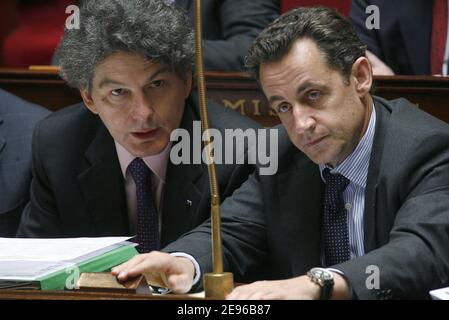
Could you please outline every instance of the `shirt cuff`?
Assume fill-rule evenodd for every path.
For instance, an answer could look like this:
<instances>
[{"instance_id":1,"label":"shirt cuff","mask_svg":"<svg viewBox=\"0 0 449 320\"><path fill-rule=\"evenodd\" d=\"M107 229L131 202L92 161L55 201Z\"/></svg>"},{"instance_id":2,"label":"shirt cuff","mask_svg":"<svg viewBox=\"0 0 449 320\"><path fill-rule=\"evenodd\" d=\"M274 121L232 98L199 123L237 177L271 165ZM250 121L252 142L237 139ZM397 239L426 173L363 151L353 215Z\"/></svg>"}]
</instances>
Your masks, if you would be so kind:
<instances>
[{"instance_id":1,"label":"shirt cuff","mask_svg":"<svg viewBox=\"0 0 449 320\"><path fill-rule=\"evenodd\" d=\"M353 289L349 280L342 271L334 268L326 268L326 270L336 273L340 275L344 278L345 278L346 282L347 282L348 286L349 293L348 300L353 300L357 297Z\"/></svg>"},{"instance_id":2,"label":"shirt cuff","mask_svg":"<svg viewBox=\"0 0 449 320\"><path fill-rule=\"evenodd\" d=\"M193 256L190 255L186 253L180 252L173 252L169 254L177 257L182 257L186 258L190 260L194 266L195 270L195 273L192 284L192 287L198 283L201 276L201 271L200 267L198 263Z\"/></svg>"},{"instance_id":3,"label":"shirt cuff","mask_svg":"<svg viewBox=\"0 0 449 320\"><path fill-rule=\"evenodd\" d=\"M344 276L344 273L340 270L333 268L326 268L326 270L340 274L342 276Z\"/></svg>"}]
</instances>

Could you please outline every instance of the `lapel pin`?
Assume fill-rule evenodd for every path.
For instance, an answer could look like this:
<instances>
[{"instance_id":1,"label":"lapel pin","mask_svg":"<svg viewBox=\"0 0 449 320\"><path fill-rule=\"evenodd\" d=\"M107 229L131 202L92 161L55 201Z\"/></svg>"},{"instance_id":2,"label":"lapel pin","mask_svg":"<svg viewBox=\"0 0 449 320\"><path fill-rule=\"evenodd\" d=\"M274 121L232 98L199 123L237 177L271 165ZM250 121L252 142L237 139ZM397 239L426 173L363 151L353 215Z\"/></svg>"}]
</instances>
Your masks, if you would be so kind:
<instances>
[{"instance_id":1,"label":"lapel pin","mask_svg":"<svg viewBox=\"0 0 449 320\"><path fill-rule=\"evenodd\" d=\"M186 203L187 206L192 207L193 203L191 200L187 200Z\"/></svg>"}]
</instances>

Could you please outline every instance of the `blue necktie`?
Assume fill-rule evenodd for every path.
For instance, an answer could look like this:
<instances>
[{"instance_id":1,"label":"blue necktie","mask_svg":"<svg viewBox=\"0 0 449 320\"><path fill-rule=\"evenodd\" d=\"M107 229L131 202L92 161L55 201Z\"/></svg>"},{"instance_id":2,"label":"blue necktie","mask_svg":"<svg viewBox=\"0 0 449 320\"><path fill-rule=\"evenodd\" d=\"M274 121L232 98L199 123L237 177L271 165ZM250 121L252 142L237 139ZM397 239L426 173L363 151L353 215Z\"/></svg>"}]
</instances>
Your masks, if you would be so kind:
<instances>
[{"instance_id":1,"label":"blue necktie","mask_svg":"<svg viewBox=\"0 0 449 320\"><path fill-rule=\"evenodd\" d=\"M331 266L346 261L350 259L349 237L348 233L347 214L344 204L343 193L349 183L349 180L340 174L331 174L329 169L325 168L323 171L323 176L326 182L325 190L324 209L323 220L324 242L325 257L326 265Z\"/></svg>"},{"instance_id":2,"label":"blue necktie","mask_svg":"<svg viewBox=\"0 0 449 320\"><path fill-rule=\"evenodd\" d=\"M159 250L160 246L158 214L151 189L151 178L152 172L147 166L141 158L135 158L128 167L132 177L134 180L136 185L137 205L137 242L139 245L137 249L140 253L146 253L155 250Z\"/></svg>"}]
</instances>

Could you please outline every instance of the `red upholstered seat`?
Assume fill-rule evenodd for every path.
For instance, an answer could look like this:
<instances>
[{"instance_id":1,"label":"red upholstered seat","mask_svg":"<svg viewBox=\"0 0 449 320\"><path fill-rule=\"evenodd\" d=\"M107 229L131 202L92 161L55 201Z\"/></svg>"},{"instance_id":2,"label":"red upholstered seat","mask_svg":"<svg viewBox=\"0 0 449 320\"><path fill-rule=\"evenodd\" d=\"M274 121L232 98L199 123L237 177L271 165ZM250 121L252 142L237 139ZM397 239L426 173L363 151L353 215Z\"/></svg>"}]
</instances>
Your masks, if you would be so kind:
<instances>
[{"instance_id":1,"label":"red upholstered seat","mask_svg":"<svg viewBox=\"0 0 449 320\"><path fill-rule=\"evenodd\" d=\"M65 8L76 1L70 0L49 0L47 1L36 1L37 5L29 5L20 9L19 16L19 22L17 28L10 34L6 37L1 53L0 60L4 66L13 67L27 67L34 64L49 65L53 55L59 41L63 34L64 23L68 15L65 12ZM351 4L351 0L281 0L281 12L287 11L295 7L321 5L335 8L345 15L349 15Z\"/></svg>"},{"instance_id":2,"label":"red upholstered seat","mask_svg":"<svg viewBox=\"0 0 449 320\"><path fill-rule=\"evenodd\" d=\"M2 61L4 66L9 67L27 67L30 65L49 65L56 48L63 34L65 21L68 16L65 12L67 6L74 2L70 0L54 0L52 1L41 1L37 4L33 5L28 5L20 8L19 17L19 21L16 29L6 37L2 51Z\"/></svg>"},{"instance_id":3,"label":"red upholstered seat","mask_svg":"<svg viewBox=\"0 0 449 320\"><path fill-rule=\"evenodd\" d=\"M281 0L281 13L285 12L293 8L301 6L317 6L317 5L335 8L342 14L346 16L349 16L351 5L351 0Z\"/></svg>"}]
</instances>

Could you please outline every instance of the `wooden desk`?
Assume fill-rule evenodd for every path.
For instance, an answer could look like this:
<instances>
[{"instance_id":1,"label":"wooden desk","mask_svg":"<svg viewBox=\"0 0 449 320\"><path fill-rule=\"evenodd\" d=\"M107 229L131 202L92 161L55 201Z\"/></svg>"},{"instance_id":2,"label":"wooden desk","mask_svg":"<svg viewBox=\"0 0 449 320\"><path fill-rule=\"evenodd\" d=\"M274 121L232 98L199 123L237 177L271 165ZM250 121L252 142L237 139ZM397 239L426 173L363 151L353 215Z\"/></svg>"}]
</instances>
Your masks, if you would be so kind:
<instances>
[{"instance_id":1,"label":"wooden desk","mask_svg":"<svg viewBox=\"0 0 449 320\"><path fill-rule=\"evenodd\" d=\"M257 84L250 76L244 73L222 73L210 72L205 74L209 98L252 118L265 126L271 126L277 124L279 120L268 107L267 101ZM70 88L60 78L56 72L48 71L32 71L20 69L0 69L0 88L11 92L27 100L44 106L54 111L81 101L78 91ZM381 77L375 77L377 84L376 94L389 99L404 97L415 103L423 110L449 123L449 77L407 76Z\"/></svg>"},{"instance_id":2,"label":"wooden desk","mask_svg":"<svg viewBox=\"0 0 449 320\"><path fill-rule=\"evenodd\" d=\"M175 295L171 294L165 295L147 295L127 293L101 292L75 291L51 291L29 290L0 290L0 300L203 300L206 298L201 298L189 295Z\"/></svg>"}]
</instances>

